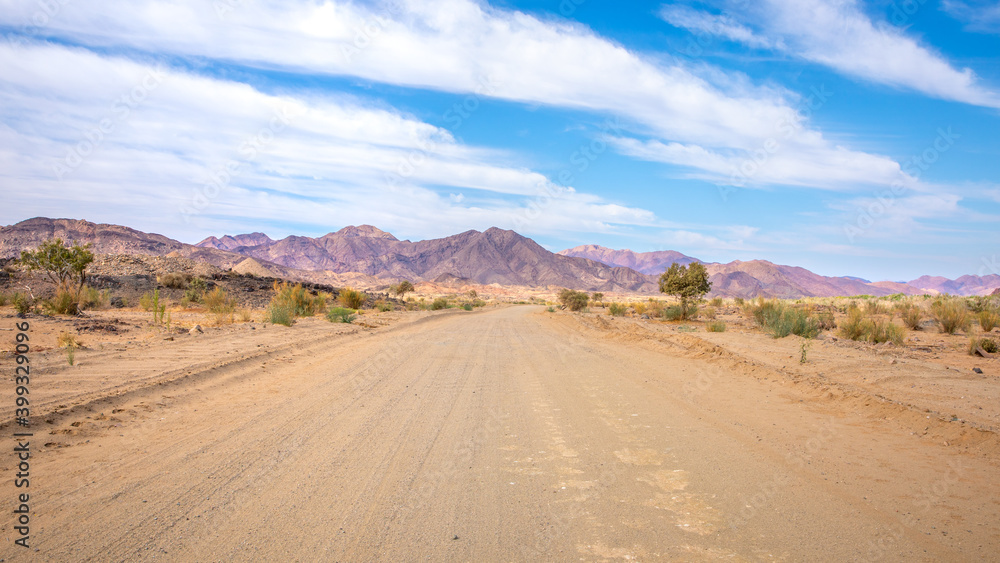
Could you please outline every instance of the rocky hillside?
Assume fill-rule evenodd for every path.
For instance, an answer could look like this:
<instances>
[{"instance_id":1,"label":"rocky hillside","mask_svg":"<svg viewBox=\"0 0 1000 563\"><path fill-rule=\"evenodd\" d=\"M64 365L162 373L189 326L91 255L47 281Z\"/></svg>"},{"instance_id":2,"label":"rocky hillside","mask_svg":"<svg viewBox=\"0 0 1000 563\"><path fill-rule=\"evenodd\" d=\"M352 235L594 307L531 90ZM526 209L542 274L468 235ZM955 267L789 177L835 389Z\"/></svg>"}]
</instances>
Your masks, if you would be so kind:
<instances>
[{"instance_id":1,"label":"rocky hillside","mask_svg":"<svg viewBox=\"0 0 1000 563\"><path fill-rule=\"evenodd\" d=\"M701 261L673 250L639 253L628 250L616 250L597 245L583 245L570 249L561 251L557 254L567 256L588 258L609 265L630 268L647 275L659 276L673 263L684 265Z\"/></svg>"}]
</instances>

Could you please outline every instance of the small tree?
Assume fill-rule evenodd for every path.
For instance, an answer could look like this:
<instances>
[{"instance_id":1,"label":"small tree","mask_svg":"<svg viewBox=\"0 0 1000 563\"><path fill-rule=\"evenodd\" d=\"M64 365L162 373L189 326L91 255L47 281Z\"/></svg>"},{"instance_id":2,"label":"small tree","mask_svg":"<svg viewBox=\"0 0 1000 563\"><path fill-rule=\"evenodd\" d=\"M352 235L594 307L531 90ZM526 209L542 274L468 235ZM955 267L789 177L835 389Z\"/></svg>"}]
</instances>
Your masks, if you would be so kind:
<instances>
[{"instance_id":1,"label":"small tree","mask_svg":"<svg viewBox=\"0 0 1000 563\"><path fill-rule=\"evenodd\" d=\"M62 239L57 238L41 244L35 251L22 251L20 261L29 271L43 270L56 286L70 293L73 299L72 313L79 309L80 294L87 280L86 269L94 259L89 243L82 246L78 244L71 247L64 246Z\"/></svg>"},{"instance_id":2,"label":"small tree","mask_svg":"<svg viewBox=\"0 0 1000 563\"><path fill-rule=\"evenodd\" d=\"M681 301L682 318L687 319L692 312L689 308L689 301L696 301L709 292L712 284L708 280L708 272L701 263L692 263L688 266L684 266L674 263L661 276L659 281L660 291L666 294L679 297Z\"/></svg>"},{"instance_id":3,"label":"small tree","mask_svg":"<svg viewBox=\"0 0 1000 563\"><path fill-rule=\"evenodd\" d=\"M589 301L589 297L587 293L575 291L570 289L564 289L559 294L558 298L561 303L572 311L579 311L584 309L587 305Z\"/></svg>"},{"instance_id":4,"label":"small tree","mask_svg":"<svg viewBox=\"0 0 1000 563\"><path fill-rule=\"evenodd\" d=\"M403 280L398 284L391 286L390 290L397 295L399 299L404 300L406 292L407 293L416 291L413 285L409 280Z\"/></svg>"}]
</instances>

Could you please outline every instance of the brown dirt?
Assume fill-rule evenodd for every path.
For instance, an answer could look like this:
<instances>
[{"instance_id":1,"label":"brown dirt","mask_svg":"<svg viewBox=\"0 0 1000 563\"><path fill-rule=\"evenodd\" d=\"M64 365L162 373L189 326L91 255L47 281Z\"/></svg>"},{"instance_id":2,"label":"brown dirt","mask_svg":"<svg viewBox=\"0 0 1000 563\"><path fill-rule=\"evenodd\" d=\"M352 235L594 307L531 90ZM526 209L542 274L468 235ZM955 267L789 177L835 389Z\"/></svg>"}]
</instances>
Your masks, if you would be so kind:
<instances>
[{"instance_id":1,"label":"brown dirt","mask_svg":"<svg viewBox=\"0 0 1000 563\"><path fill-rule=\"evenodd\" d=\"M61 349L33 352L32 550L29 558L14 545L11 515L0 517L0 556L43 561L196 560L452 561L569 560L801 561L806 560L989 560L1000 550L1000 501L995 490L998 456L995 434L997 378L976 379L939 370L933 362L908 357L889 365L887 355L835 343L813 343L807 364L798 364L798 341L750 333L679 333L675 325L603 316L545 312L541 307L506 307L474 312L392 313L362 316L363 325L334 325L315 317L288 327L243 324L209 329L203 334L170 334L121 318L128 331L84 330L79 338L90 341L70 368ZM55 320L37 320L39 348L65 327ZM12 433L10 400L0 403L0 432ZM13 474L13 455L0 457L0 474ZM4 479L3 498L14 498L13 479ZM7 370L5 397L14 384Z\"/></svg>"}]
</instances>

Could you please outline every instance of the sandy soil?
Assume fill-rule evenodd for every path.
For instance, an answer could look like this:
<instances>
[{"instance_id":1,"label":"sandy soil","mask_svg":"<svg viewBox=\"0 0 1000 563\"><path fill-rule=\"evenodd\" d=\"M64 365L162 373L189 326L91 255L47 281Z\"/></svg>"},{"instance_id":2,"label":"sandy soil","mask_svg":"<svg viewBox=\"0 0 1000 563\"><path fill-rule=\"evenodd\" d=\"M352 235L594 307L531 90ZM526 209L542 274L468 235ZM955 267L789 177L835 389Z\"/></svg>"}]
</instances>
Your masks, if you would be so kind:
<instances>
[{"instance_id":1,"label":"sandy soil","mask_svg":"<svg viewBox=\"0 0 1000 563\"><path fill-rule=\"evenodd\" d=\"M14 561L141 560L216 561L543 561L685 560L692 561L994 560L1000 551L997 426L997 366L980 359L984 374L977 377L905 351L892 355L828 340L812 343L806 364L799 364L799 340L774 340L752 332L686 333L666 323L544 311L542 307L505 307L473 312L391 313L363 317L363 325L334 325L315 317L289 328L256 323L210 328L199 334L149 329L137 318L127 332L83 331L74 367L59 349L33 351L31 488L32 506L31 551L15 546L11 511L0 517L0 558ZM12 434L12 369L5 369L0 434ZM63 321L35 322L39 348L52 347ZM0 474L13 475L15 459L10 453L0 458ZM14 501L13 479L4 477L0 495Z\"/></svg>"}]
</instances>

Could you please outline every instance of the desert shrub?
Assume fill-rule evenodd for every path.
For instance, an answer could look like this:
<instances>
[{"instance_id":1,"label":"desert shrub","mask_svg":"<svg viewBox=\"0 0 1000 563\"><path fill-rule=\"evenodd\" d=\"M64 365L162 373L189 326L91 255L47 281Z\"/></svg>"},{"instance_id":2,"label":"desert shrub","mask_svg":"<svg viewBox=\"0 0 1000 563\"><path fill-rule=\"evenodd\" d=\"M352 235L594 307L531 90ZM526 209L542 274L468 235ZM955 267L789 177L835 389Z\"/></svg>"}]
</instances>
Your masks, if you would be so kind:
<instances>
[{"instance_id":1,"label":"desert shrub","mask_svg":"<svg viewBox=\"0 0 1000 563\"><path fill-rule=\"evenodd\" d=\"M661 315L661 318L668 321L675 321L680 320L684 318L684 311L681 306L677 305L674 305L663 308Z\"/></svg>"},{"instance_id":2,"label":"desert shrub","mask_svg":"<svg viewBox=\"0 0 1000 563\"><path fill-rule=\"evenodd\" d=\"M741 297L734 297L734 302L737 306L741 307L745 304L745 300Z\"/></svg>"},{"instance_id":3,"label":"desert shrub","mask_svg":"<svg viewBox=\"0 0 1000 563\"><path fill-rule=\"evenodd\" d=\"M81 289L79 300L80 308L89 309L97 309L106 307L110 300L110 295L108 290L100 291L87 285Z\"/></svg>"},{"instance_id":4,"label":"desert shrub","mask_svg":"<svg viewBox=\"0 0 1000 563\"><path fill-rule=\"evenodd\" d=\"M645 302L635 302L631 306L637 314L642 315L646 313L648 307ZM623 306L627 309L627 305L621 304ZM626 314L623 311L622 314Z\"/></svg>"},{"instance_id":5,"label":"desert shrub","mask_svg":"<svg viewBox=\"0 0 1000 563\"><path fill-rule=\"evenodd\" d=\"M11 300L12 303L18 316L22 317L28 313L32 308L34 304L34 300L30 297L32 296L16 291Z\"/></svg>"},{"instance_id":6,"label":"desert shrub","mask_svg":"<svg viewBox=\"0 0 1000 563\"><path fill-rule=\"evenodd\" d=\"M816 319L820 330L834 330L837 326L834 316L833 311L823 311L816 314L814 318Z\"/></svg>"},{"instance_id":7,"label":"desert shrub","mask_svg":"<svg viewBox=\"0 0 1000 563\"><path fill-rule=\"evenodd\" d=\"M310 295L301 284L291 285L286 282L279 284L276 281L273 287L275 294L272 298L271 304L277 304L289 308L295 317L308 317L324 311L326 306L325 301L322 297L318 295L314 296ZM208 300L206 297L206 304Z\"/></svg>"},{"instance_id":8,"label":"desert shrub","mask_svg":"<svg viewBox=\"0 0 1000 563\"><path fill-rule=\"evenodd\" d=\"M707 323L706 328L707 332L724 332L726 327L725 323L722 321L714 321Z\"/></svg>"},{"instance_id":9,"label":"desert shrub","mask_svg":"<svg viewBox=\"0 0 1000 563\"><path fill-rule=\"evenodd\" d=\"M722 307L724 302L722 297L715 297L711 299L710 304L713 307Z\"/></svg>"},{"instance_id":10,"label":"desert shrub","mask_svg":"<svg viewBox=\"0 0 1000 563\"><path fill-rule=\"evenodd\" d=\"M994 309L984 309L978 313L978 319L981 327L984 332L991 332L995 327L1000 326L1000 310Z\"/></svg>"},{"instance_id":11,"label":"desert shrub","mask_svg":"<svg viewBox=\"0 0 1000 563\"><path fill-rule=\"evenodd\" d=\"M473 299L475 300L471 301L471 305L474 307L485 307L486 303L484 300L478 299Z\"/></svg>"},{"instance_id":12,"label":"desert shrub","mask_svg":"<svg viewBox=\"0 0 1000 563\"><path fill-rule=\"evenodd\" d=\"M871 299L865 301L865 308L866 312L870 315L877 315L885 312L883 307L880 301L876 299Z\"/></svg>"},{"instance_id":13,"label":"desert shrub","mask_svg":"<svg viewBox=\"0 0 1000 563\"><path fill-rule=\"evenodd\" d=\"M378 299L374 304L377 311L382 312L387 312L393 310L393 305L390 303L382 299Z\"/></svg>"},{"instance_id":14,"label":"desert shrub","mask_svg":"<svg viewBox=\"0 0 1000 563\"><path fill-rule=\"evenodd\" d=\"M931 307L932 314L941 327L942 332L949 334L953 334L958 330L967 331L971 324L971 317L968 309L963 301L958 299L943 299L934 302Z\"/></svg>"},{"instance_id":15,"label":"desert shrub","mask_svg":"<svg viewBox=\"0 0 1000 563\"><path fill-rule=\"evenodd\" d=\"M662 301L650 299L647 305L646 310L650 317L661 317L663 309L665 305Z\"/></svg>"},{"instance_id":16,"label":"desert shrub","mask_svg":"<svg viewBox=\"0 0 1000 563\"><path fill-rule=\"evenodd\" d=\"M567 289L563 289L559 294L558 299L561 304L572 311L580 311L587 307L589 301L589 297L587 293Z\"/></svg>"},{"instance_id":17,"label":"desert shrub","mask_svg":"<svg viewBox=\"0 0 1000 563\"><path fill-rule=\"evenodd\" d=\"M621 303L611 303L608 308L609 314L612 316L623 316L627 313L628 309L628 305Z\"/></svg>"},{"instance_id":18,"label":"desert shrub","mask_svg":"<svg viewBox=\"0 0 1000 563\"><path fill-rule=\"evenodd\" d=\"M234 322L234 315L237 304L235 297L229 296L225 290L220 286L216 286L212 291L204 295L204 303L209 312L215 315L216 319L219 324L228 324Z\"/></svg>"},{"instance_id":19,"label":"desert shrub","mask_svg":"<svg viewBox=\"0 0 1000 563\"><path fill-rule=\"evenodd\" d=\"M343 307L356 310L362 308L362 307L367 299L367 295L360 291L355 290L351 288L343 288L339 295L338 300Z\"/></svg>"},{"instance_id":20,"label":"desert shrub","mask_svg":"<svg viewBox=\"0 0 1000 563\"><path fill-rule=\"evenodd\" d=\"M898 345L902 344L905 337L905 329L885 318L868 318L859 308L851 308L848 313L848 317L840 326L840 335L845 338L857 341L864 341L874 343L892 342Z\"/></svg>"},{"instance_id":21,"label":"desert shrub","mask_svg":"<svg viewBox=\"0 0 1000 563\"><path fill-rule=\"evenodd\" d=\"M980 313L984 311L997 308L997 304L992 296L972 296L965 299L968 309L975 313Z\"/></svg>"},{"instance_id":22,"label":"desert shrub","mask_svg":"<svg viewBox=\"0 0 1000 563\"><path fill-rule=\"evenodd\" d=\"M272 301L267 310L267 317L271 323L287 326L291 326L294 322L295 317L293 308L289 305L285 303L276 303Z\"/></svg>"},{"instance_id":23,"label":"desert shrub","mask_svg":"<svg viewBox=\"0 0 1000 563\"><path fill-rule=\"evenodd\" d=\"M788 306L776 299L767 300L759 298L756 302L749 304L745 307L747 314L754 319L757 324L774 338L782 338L792 334L808 338L815 338L821 330L819 321L800 309Z\"/></svg>"},{"instance_id":24,"label":"desert shrub","mask_svg":"<svg viewBox=\"0 0 1000 563\"><path fill-rule=\"evenodd\" d=\"M555 308L551 306L550 306L545 310L550 313L554 313L555 312Z\"/></svg>"},{"instance_id":25,"label":"desert shrub","mask_svg":"<svg viewBox=\"0 0 1000 563\"><path fill-rule=\"evenodd\" d=\"M6 306L10 300L10 296L8 294L4 293L0 293L0 306Z\"/></svg>"},{"instance_id":26,"label":"desert shrub","mask_svg":"<svg viewBox=\"0 0 1000 563\"><path fill-rule=\"evenodd\" d=\"M330 322L339 323L351 323L356 319L355 310L341 307L333 307L326 313L326 317Z\"/></svg>"},{"instance_id":27,"label":"desert shrub","mask_svg":"<svg viewBox=\"0 0 1000 563\"><path fill-rule=\"evenodd\" d=\"M186 289L193 278L193 276L189 274L177 272L170 272L157 277L157 282L168 288L181 289Z\"/></svg>"},{"instance_id":28,"label":"desert shrub","mask_svg":"<svg viewBox=\"0 0 1000 563\"><path fill-rule=\"evenodd\" d=\"M923 314L922 310L917 304L907 303L901 305L898 309L901 319L906 327L912 330L919 330Z\"/></svg>"},{"instance_id":29,"label":"desert shrub","mask_svg":"<svg viewBox=\"0 0 1000 563\"><path fill-rule=\"evenodd\" d=\"M54 298L43 301L43 308L50 314L76 315L79 311L78 300L75 294L67 288L65 284L61 284Z\"/></svg>"},{"instance_id":30,"label":"desert shrub","mask_svg":"<svg viewBox=\"0 0 1000 563\"><path fill-rule=\"evenodd\" d=\"M970 338L968 353L970 355L976 355L977 348L981 348L984 352L991 353L997 353L1000 349L1000 345L993 339L985 337L974 337L976 336Z\"/></svg>"},{"instance_id":31,"label":"desert shrub","mask_svg":"<svg viewBox=\"0 0 1000 563\"><path fill-rule=\"evenodd\" d=\"M702 309L702 313L706 319L716 319L716 309L713 307L707 307Z\"/></svg>"},{"instance_id":32,"label":"desert shrub","mask_svg":"<svg viewBox=\"0 0 1000 563\"><path fill-rule=\"evenodd\" d=\"M462 308L466 311L471 311L473 310L473 306L472 304L467 302L468 303L463 304Z\"/></svg>"},{"instance_id":33,"label":"desert shrub","mask_svg":"<svg viewBox=\"0 0 1000 563\"><path fill-rule=\"evenodd\" d=\"M59 335L57 342L58 346L61 347L66 348L67 357L67 361L70 366L74 365L75 355L76 349L82 345L72 333L64 332Z\"/></svg>"},{"instance_id":34,"label":"desert shrub","mask_svg":"<svg viewBox=\"0 0 1000 563\"><path fill-rule=\"evenodd\" d=\"M448 308L449 305L447 299L443 297L439 297L432 302L430 306L430 310L440 310Z\"/></svg>"}]
</instances>

